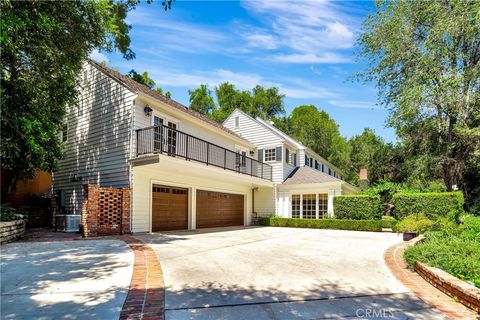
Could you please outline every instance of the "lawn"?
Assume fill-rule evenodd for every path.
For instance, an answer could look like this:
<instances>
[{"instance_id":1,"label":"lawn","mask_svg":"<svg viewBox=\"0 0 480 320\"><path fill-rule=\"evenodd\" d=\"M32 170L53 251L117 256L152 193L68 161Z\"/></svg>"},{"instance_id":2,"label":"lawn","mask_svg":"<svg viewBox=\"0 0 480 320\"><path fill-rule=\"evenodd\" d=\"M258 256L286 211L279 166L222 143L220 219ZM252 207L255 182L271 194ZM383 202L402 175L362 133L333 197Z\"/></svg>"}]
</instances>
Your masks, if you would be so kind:
<instances>
[{"instance_id":1,"label":"lawn","mask_svg":"<svg viewBox=\"0 0 480 320\"><path fill-rule=\"evenodd\" d=\"M480 287L480 217L468 216L463 216L461 225L440 231L436 231L426 232L424 240L409 248L405 252L405 258L409 267L412 269L416 261L420 261L430 266L439 268L463 280L472 282L475 286Z\"/></svg>"}]
</instances>

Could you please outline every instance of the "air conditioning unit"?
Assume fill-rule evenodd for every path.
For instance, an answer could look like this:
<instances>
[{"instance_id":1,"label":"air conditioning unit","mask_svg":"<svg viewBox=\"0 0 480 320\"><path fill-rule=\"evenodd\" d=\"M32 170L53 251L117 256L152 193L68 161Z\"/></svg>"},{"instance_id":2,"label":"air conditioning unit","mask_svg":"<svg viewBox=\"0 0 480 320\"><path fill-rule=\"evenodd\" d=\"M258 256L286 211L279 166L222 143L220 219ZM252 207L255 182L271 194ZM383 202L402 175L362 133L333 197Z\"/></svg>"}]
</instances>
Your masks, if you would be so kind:
<instances>
[{"instance_id":1,"label":"air conditioning unit","mask_svg":"<svg viewBox=\"0 0 480 320\"><path fill-rule=\"evenodd\" d=\"M57 231L70 232L78 232L81 219L81 215L56 215L55 218L55 228Z\"/></svg>"}]
</instances>

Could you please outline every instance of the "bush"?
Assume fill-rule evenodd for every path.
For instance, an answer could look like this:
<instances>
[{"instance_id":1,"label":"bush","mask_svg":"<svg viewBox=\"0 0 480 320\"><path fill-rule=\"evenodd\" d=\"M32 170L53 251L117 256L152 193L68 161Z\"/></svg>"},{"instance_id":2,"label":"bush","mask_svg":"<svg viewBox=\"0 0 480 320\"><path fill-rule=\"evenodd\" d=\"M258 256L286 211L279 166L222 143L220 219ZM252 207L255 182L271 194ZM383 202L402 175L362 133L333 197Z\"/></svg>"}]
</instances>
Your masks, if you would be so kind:
<instances>
[{"instance_id":1,"label":"bush","mask_svg":"<svg viewBox=\"0 0 480 320\"><path fill-rule=\"evenodd\" d=\"M340 196L334 196L334 214L335 218L340 219L363 220L371 220L376 219L380 220L382 215L382 205L379 196L359 195L344 195Z\"/></svg>"},{"instance_id":2,"label":"bush","mask_svg":"<svg viewBox=\"0 0 480 320\"><path fill-rule=\"evenodd\" d=\"M463 205L464 201L462 192L441 192L439 193L398 193L393 195L392 202L394 206L394 215L397 219L401 219L413 213L424 212L430 220L431 219L435 220L440 216L445 216L452 215L455 220L463 211Z\"/></svg>"},{"instance_id":3,"label":"bush","mask_svg":"<svg viewBox=\"0 0 480 320\"><path fill-rule=\"evenodd\" d=\"M396 225L399 222L394 217L390 216L382 216L382 228L389 228L394 229Z\"/></svg>"},{"instance_id":4,"label":"bush","mask_svg":"<svg viewBox=\"0 0 480 320\"><path fill-rule=\"evenodd\" d=\"M423 233L427 231L433 230L435 226L435 222L427 218L425 214L422 213L418 214L413 214L406 217L396 224L395 231L400 232L412 232Z\"/></svg>"},{"instance_id":5,"label":"bush","mask_svg":"<svg viewBox=\"0 0 480 320\"><path fill-rule=\"evenodd\" d=\"M260 225L278 227L308 228L321 229L355 230L358 231L382 231L382 222L379 220L358 220L336 219L329 218L321 219L311 219L291 218L269 217L260 217L259 220Z\"/></svg>"},{"instance_id":6,"label":"bush","mask_svg":"<svg viewBox=\"0 0 480 320\"><path fill-rule=\"evenodd\" d=\"M0 221L12 221L21 219L22 217L15 208L12 207L8 204L1 204L0 209Z\"/></svg>"},{"instance_id":7,"label":"bush","mask_svg":"<svg viewBox=\"0 0 480 320\"><path fill-rule=\"evenodd\" d=\"M439 268L463 280L470 281L480 288L480 217L467 216L462 218L463 224L451 229L434 232L426 232L424 240L409 248L405 252L404 256L409 267L412 268L417 260L430 266Z\"/></svg>"}]
</instances>

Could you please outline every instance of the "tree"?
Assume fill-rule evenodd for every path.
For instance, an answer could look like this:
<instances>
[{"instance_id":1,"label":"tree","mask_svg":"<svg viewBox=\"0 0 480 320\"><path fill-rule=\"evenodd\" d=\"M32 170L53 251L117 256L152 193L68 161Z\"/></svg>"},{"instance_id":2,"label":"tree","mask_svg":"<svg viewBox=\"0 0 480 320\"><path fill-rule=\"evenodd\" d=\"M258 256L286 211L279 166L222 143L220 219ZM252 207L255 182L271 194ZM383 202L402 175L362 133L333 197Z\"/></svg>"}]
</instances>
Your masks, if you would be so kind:
<instances>
[{"instance_id":1,"label":"tree","mask_svg":"<svg viewBox=\"0 0 480 320\"><path fill-rule=\"evenodd\" d=\"M350 148L350 159L349 178L352 183L358 184L358 175L361 168L365 168L368 170L369 180L370 184L375 184L385 179L390 180L394 180L394 175L392 166L394 158L393 156L394 148L391 144L386 144L381 137L377 136L373 130L366 127L362 133L362 134L355 136L348 141Z\"/></svg>"},{"instance_id":2,"label":"tree","mask_svg":"<svg viewBox=\"0 0 480 320\"><path fill-rule=\"evenodd\" d=\"M190 98L189 97L190 104L189 109L196 111L205 115L210 115L215 108L216 107L211 94L211 90L209 90L206 84L202 84L199 88L192 90L188 90L189 94Z\"/></svg>"},{"instance_id":3,"label":"tree","mask_svg":"<svg viewBox=\"0 0 480 320\"><path fill-rule=\"evenodd\" d=\"M283 100L285 95L279 93L279 89L275 87L267 88L267 89L260 85L258 85L253 89L252 102L253 108L252 112L257 116L269 121L272 117L285 114L284 104Z\"/></svg>"},{"instance_id":4,"label":"tree","mask_svg":"<svg viewBox=\"0 0 480 320\"><path fill-rule=\"evenodd\" d=\"M155 81L149 77L148 73L146 71L141 74L138 73L133 69L127 74L126 75L134 80L139 83L143 84L147 86L151 89L153 89L155 85ZM156 92L159 92L163 94L163 90L161 88L157 88Z\"/></svg>"},{"instance_id":5,"label":"tree","mask_svg":"<svg viewBox=\"0 0 480 320\"><path fill-rule=\"evenodd\" d=\"M346 140L339 132L338 125L325 111L320 111L313 105L303 105L297 107L292 111L288 121L289 125L289 129L288 133L293 137L301 142L329 161L333 163L343 171L347 171L349 162L349 147Z\"/></svg>"},{"instance_id":6,"label":"tree","mask_svg":"<svg viewBox=\"0 0 480 320\"><path fill-rule=\"evenodd\" d=\"M240 91L232 84L228 82L225 82L216 87L214 91L216 95L218 104L218 108L212 112L212 119L220 123L221 123L237 108L241 110L250 115L254 115L253 114L252 98L250 92L246 91Z\"/></svg>"},{"instance_id":7,"label":"tree","mask_svg":"<svg viewBox=\"0 0 480 320\"><path fill-rule=\"evenodd\" d=\"M141 74L138 73L133 69L128 73L126 75L134 80L139 83L147 86L154 91L166 96L167 98L171 98L171 93L172 92L168 91L164 93L163 89L160 87L156 87L156 83L153 79L149 77L148 73L146 71Z\"/></svg>"},{"instance_id":8,"label":"tree","mask_svg":"<svg viewBox=\"0 0 480 320\"><path fill-rule=\"evenodd\" d=\"M379 100L390 109L389 125L393 126L406 147L410 157L416 160L417 169L431 178L441 177L450 191L455 184L468 196L472 196L472 182L465 180L470 177L471 167L480 161L480 25L478 1L401 1L379 2L377 12L369 16L364 23L359 42L362 57L367 58L369 67L359 76L367 81L375 81L380 93Z\"/></svg>"},{"instance_id":9,"label":"tree","mask_svg":"<svg viewBox=\"0 0 480 320\"><path fill-rule=\"evenodd\" d=\"M2 137L0 145L1 168L7 172L10 178L3 185L3 190L12 188L17 180L32 178L36 168L51 171L55 169L57 159L62 156L63 146L58 136L62 128L66 105L76 103L76 79L86 58L93 49L108 51L119 50L127 60L135 57L130 47L129 26L125 20L128 11L137 5L138 1L128 1L2 1L0 5L1 37L1 103L1 129ZM164 6L169 7L171 1L166 1Z\"/></svg>"}]
</instances>

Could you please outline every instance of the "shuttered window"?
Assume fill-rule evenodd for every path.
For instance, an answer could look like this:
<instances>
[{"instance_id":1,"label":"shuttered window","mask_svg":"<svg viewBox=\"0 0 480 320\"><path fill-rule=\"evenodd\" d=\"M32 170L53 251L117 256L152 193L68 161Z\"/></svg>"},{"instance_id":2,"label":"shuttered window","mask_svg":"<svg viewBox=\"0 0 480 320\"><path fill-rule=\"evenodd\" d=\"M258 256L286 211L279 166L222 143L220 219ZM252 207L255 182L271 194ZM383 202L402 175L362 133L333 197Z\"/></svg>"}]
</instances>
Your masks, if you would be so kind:
<instances>
[{"instance_id":1,"label":"shuttered window","mask_svg":"<svg viewBox=\"0 0 480 320\"><path fill-rule=\"evenodd\" d=\"M265 149L264 152L264 161L267 162L272 161L276 161L276 149L274 148L270 149Z\"/></svg>"}]
</instances>

